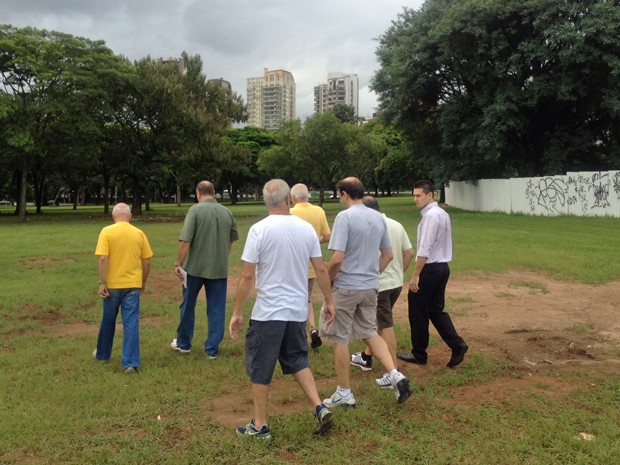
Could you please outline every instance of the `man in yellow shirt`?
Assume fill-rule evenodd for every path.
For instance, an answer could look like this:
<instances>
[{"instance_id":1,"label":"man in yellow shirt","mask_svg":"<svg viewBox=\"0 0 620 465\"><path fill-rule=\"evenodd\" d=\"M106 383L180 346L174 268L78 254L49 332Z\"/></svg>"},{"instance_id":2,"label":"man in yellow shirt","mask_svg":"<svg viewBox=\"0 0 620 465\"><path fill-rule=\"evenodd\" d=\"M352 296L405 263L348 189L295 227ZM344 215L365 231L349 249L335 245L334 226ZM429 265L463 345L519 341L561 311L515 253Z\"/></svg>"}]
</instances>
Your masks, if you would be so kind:
<instances>
[{"instance_id":1,"label":"man in yellow shirt","mask_svg":"<svg viewBox=\"0 0 620 465\"><path fill-rule=\"evenodd\" d=\"M120 307L123 323L123 340L121 360L123 369L129 373L136 373L140 364L139 327L140 296L145 287L150 270L150 259L153 253L146 235L139 229L130 224L131 212L128 204L120 203L113 207L112 213L114 224L103 228L99 235L95 253L98 258L99 295L102 299L103 310L96 350L92 353L96 359L102 361L110 361L117 317Z\"/></svg>"},{"instance_id":2,"label":"man in yellow shirt","mask_svg":"<svg viewBox=\"0 0 620 465\"><path fill-rule=\"evenodd\" d=\"M325 243L329 241L331 232L327 221L325 212L321 207L313 205L309 203L309 193L306 185L300 183L295 185L291 189L291 198L294 206L290 209L290 213L306 221L312 225L319 239L319 243ZM322 342L315 324L314 308L311 299L312 291L316 275L312 266L309 267L308 291L308 322L310 326L311 348L317 348L321 346Z\"/></svg>"}]
</instances>

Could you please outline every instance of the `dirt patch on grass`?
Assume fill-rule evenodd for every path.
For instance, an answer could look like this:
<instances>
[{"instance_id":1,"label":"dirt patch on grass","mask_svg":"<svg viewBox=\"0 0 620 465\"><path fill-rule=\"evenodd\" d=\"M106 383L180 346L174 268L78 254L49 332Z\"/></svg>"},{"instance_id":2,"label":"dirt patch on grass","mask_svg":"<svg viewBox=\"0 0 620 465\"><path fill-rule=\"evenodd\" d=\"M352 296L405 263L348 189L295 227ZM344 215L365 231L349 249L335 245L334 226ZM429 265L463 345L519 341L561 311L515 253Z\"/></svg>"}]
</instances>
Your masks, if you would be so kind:
<instances>
[{"instance_id":1,"label":"dirt patch on grass","mask_svg":"<svg viewBox=\"0 0 620 465\"><path fill-rule=\"evenodd\" d=\"M453 276L447 288L447 309L452 316L458 330L471 347L463 366L477 355L505 359L519 376L499 376L487 382L449 388L450 398L442 401L457 404L478 404L486 402L509 402L511 397L524 392L535 392L548 397L564 395L576 387L563 375L572 370L620 375L620 282L594 286L556 281L542 274L522 271L509 271L501 274L487 275L476 274ZM241 424L253 415L251 392L247 390L226 393L210 401L219 407L210 412L216 422L230 427ZM311 411L311 406L292 377L277 378L271 385L269 415ZM425 367L400 362L400 368L422 389L427 381L450 372L445 366L450 356L450 351L431 326L435 342L430 346L428 363ZM180 283L171 271L167 273L154 273L149 280L145 301L166 299L175 303L181 301ZM63 316L59 311L36 316L39 323L57 336L98 333L98 325L81 323L60 324ZM368 385L383 372L378 368L368 374L352 369L352 383L354 387ZM402 292L394 311L396 321L408 328L406 291ZM337 383L335 377L316 380L319 391L324 394L331 394ZM165 322L164 317L142 318L142 325L159 325ZM236 288L236 278L229 278L228 296L233 298ZM400 350L409 350L409 341L407 335L398 341ZM318 307L321 293L315 287L313 297ZM332 352L332 347L327 343L319 350ZM38 313L32 307L24 314ZM413 403L403 408L415 408ZM204 291L199 298L204 301Z\"/></svg>"},{"instance_id":2,"label":"dirt patch on grass","mask_svg":"<svg viewBox=\"0 0 620 465\"><path fill-rule=\"evenodd\" d=\"M472 404L509 402L511 397L524 392L537 392L542 396L557 397L571 392L576 386L563 374L569 370L591 371L620 374L620 313L617 306L620 301L620 284L615 282L600 287L555 281L542 274L522 271L510 271L503 274L455 276L450 280L447 292L447 309L451 314L458 330L471 347L466 360L475 354L506 359L520 376L499 377L487 382L450 388L450 398L444 402L459 404ZM450 371L445 366L450 357L450 351L431 326L436 343L429 348L428 365L420 366L401 362L399 368L419 384L424 385L426 379L442 376ZM273 381L270 392L270 415L309 410L308 402L292 377ZM254 415L250 390L221 396L215 401L219 408L212 413L217 422L232 426ZM396 321L408 327L406 290L402 292L394 311ZM373 378L381 374L379 366L369 374L352 368L352 384L371 383ZM337 384L336 378L316 380L321 393L331 393ZM398 341L401 351L409 348L408 337ZM316 291L312 296L319 305L320 291ZM320 350L333 350L327 343Z\"/></svg>"}]
</instances>

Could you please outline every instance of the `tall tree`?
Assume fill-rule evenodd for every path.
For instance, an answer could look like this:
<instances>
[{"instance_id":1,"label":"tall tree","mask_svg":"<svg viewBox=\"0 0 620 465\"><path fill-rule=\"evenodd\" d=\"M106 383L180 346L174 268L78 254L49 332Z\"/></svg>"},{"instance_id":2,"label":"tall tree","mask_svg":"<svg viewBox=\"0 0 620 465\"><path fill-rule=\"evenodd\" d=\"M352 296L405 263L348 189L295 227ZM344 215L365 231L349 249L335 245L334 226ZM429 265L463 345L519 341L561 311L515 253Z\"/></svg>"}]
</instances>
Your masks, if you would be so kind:
<instances>
[{"instance_id":1,"label":"tall tree","mask_svg":"<svg viewBox=\"0 0 620 465\"><path fill-rule=\"evenodd\" d=\"M5 144L1 154L10 159L19 177L18 213L21 220L25 220L28 176L36 168L35 177L38 190L38 211L40 211L44 173L37 171L52 164L54 157L62 166L62 159L72 147L68 139L63 136L70 126L72 132L78 135L71 140L79 139L84 133L96 132L96 124L93 117L93 109L98 107L97 102L103 101L102 91L104 87L98 78L105 70L118 64L120 60L100 41L92 41L62 33L26 28L19 29L9 25L0 25L0 136ZM73 143L73 150L79 149Z\"/></svg>"},{"instance_id":2,"label":"tall tree","mask_svg":"<svg viewBox=\"0 0 620 465\"><path fill-rule=\"evenodd\" d=\"M337 181L344 176L356 173L361 170L361 165L353 162L355 149L358 142L359 131L358 127L350 124L342 123L332 111L322 114L316 114L306 119L303 125L297 119L284 125L279 132L279 145L262 153L259 159L259 168L265 172L293 181L303 181L319 189L319 204L323 202L325 189L333 189Z\"/></svg>"},{"instance_id":3,"label":"tall tree","mask_svg":"<svg viewBox=\"0 0 620 465\"><path fill-rule=\"evenodd\" d=\"M607 169L620 166L620 29L612 25L620 24L620 5L617 1L595 0L558 1L554 0L526 0L519 2L497 2L493 0L427 0L420 10L405 9L381 37L377 55L381 68L373 78L371 86L378 94L384 116L398 125L424 157L424 166L438 182L481 177L554 174L577 169Z\"/></svg>"}]
</instances>

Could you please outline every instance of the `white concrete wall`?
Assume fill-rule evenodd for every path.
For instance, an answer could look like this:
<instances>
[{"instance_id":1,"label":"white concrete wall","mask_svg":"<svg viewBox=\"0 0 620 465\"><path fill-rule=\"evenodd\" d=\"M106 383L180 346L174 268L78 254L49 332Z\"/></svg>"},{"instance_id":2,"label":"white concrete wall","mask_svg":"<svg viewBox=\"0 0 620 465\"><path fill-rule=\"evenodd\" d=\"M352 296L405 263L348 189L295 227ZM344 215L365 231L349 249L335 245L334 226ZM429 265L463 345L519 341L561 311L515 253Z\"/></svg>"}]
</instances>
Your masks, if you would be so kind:
<instances>
[{"instance_id":1,"label":"white concrete wall","mask_svg":"<svg viewBox=\"0 0 620 465\"><path fill-rule=\"evenodd\" d=\"M519 213L549 216L555 215L604 216L620 217L620 170L597 172L570 172L562 176L549 176L532 178L486 179L475 182L451 182L446 189L446 203L451 206L471 211Z\"/></svg>"}]
</instances>

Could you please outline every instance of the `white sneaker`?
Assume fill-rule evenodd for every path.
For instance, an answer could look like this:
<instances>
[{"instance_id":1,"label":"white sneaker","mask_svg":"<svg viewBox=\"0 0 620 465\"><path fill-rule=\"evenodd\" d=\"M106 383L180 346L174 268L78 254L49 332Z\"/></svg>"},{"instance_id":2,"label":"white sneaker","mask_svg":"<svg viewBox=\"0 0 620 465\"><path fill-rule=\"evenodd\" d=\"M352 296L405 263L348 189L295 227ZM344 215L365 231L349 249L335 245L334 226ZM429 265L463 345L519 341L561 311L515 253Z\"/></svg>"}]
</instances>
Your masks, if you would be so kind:
<instances>
[{"instance_id":1,"label":"white sneaker","mask_svg":"<svg viewBox=\"0 0 620 465\"><path fill-rule=\"evenodd\" d=\"M348 396L344 397L339 394L337 389L329 398L323 400L323 404L328 408L332 407L341 406L355 408L356 406L356 401L352 391Z\"/></svg>"},{"instance_id":2,"label":"white sneaker","mask_svg":"<svg viewBox=\"0 0 620 465\"><path fill-rule=\"evenodd\" d=\"M358 367L364 371L368 371L372 370L372 359L368 360L364 360L364 359L361 352L357 352L357 353L351 355L351 365L356 366Z\"/></svg>"},{"instance_id":3,"label":"white sneaker","mask_svg":"<svg viewBox=\"0 0 620 465\"><path fill-rule=\"evenodd\" d=\"M179 347L178 348L177 342L177 338L173 339L170 345L173 350L186 354L191 352L191 349L183 349Z\"/></svg>"},{"instance_id":4,"label":"white sneaker","mask_svg":"<svg viewBox=\"0 0 620 465\"><path fill-rule=\"evenodd\" d=\"M396 372L391 378L393 388L395 393L396 399L398 403L402 403L410 397L412 393L409 385L409 381L401 372Z\"/></svg>"},{"instance_id":5,"label":"white sneaker","mask_svg":"<svg viewBox=\"0 0 620 465\"><path fill-rule=\"evenodd\" d=\"M375 385L383 389L393 389L392 382L390 378L388 373L384 373L383 377L375 379Z\"/></svg>"}]
</instances>

